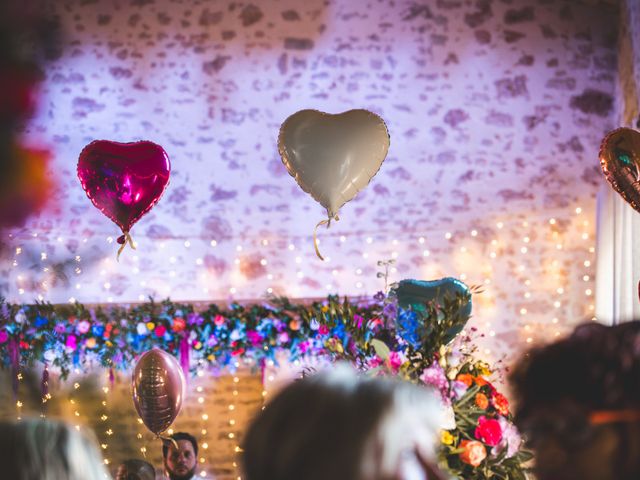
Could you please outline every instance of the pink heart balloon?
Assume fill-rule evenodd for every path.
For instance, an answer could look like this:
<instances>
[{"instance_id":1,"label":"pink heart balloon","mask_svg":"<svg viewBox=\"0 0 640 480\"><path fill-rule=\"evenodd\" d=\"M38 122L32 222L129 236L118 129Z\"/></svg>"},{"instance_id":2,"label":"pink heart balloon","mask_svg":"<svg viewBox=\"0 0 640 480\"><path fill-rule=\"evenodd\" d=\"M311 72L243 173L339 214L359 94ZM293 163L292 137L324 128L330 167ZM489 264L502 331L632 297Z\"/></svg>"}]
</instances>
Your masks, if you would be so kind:
<instances>
[{"instance_id":1,"label":"pink heart balloon","mask_svg":"<svg viewBox=\"0 0 640 480\"><path fill-rule=\"evenodd\" d=\"M96 140L85 147L80 154L77 169L82 186L92 203L105 215L120 227L126 236L132 226L158 202L168 183L170 172L170 162L167 154L161 146L148 141L124 143L102 140Z\"/></svg>"}]
</instances>

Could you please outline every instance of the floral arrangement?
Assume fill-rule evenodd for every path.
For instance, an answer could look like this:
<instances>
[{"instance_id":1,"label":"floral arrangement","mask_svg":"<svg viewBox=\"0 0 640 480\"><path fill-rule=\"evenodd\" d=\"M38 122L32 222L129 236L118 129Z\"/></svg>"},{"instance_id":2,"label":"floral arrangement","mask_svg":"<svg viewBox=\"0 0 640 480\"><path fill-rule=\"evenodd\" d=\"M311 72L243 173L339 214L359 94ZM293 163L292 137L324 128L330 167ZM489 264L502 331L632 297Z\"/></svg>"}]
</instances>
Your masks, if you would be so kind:
<instances>
[{"instance_id":1,"label":"floral arrangement","mask_svg":"<svg viewBox=\"0 0 640 480\"><path fill-rule=\"evenodd\" d=\"M476 358L473 343L474 327L467 333L461 330L469 316L460 314L470 305L472 293L480 292L477 288L450 296L443 296L433 300L421 301L413 293L410 298L413 303L398 302L404 295L404 280L392 290L390 296L377 295L381 315L369 320L355 316L351 322L347 311L337 312L332 317L324 316L324 323L331 332L345 328L342 339L332 336L325 343L335 359L349 360L357 366L374 374L400 376L411 382L428 385L439 391L445 406L450 413L450 423L441 435L440 464L458 479L494 479L524 480L528 477L525 465L532 457L531 453L523 449L522 440L513 422L507 398L497 390L489 380L492 373L488 364Z\"/></svg>"},{"instance_id":2,"label":"floral arrangement","mask_svg":"<svg viewBox=\"0 0 640 480\"><path fill-rule=\"evenodd\" d=\"M159 303L152 301L127 308L120 306L88 308L78 303L70 306L54 306L49 304L17 305L0 301L0 365L17 373L37 361L45 363L51 371L59 371L63 379L72 369L89 370L97 364L113 369L129 369L139 354L157 346L179 357L184 368L205 362L216 368L234 368L239 359L252 359L258 366L275 359L276 351L287 350L291 360L309 356L327 356L334 360L349 360L360 369L377 374L398 375L410 381L435 387L452 414L451 427L442 432L441 464L455 476L471 479L504 478L515 480L526 479L524 464L531 455L522 449L520 438L512 422L508 401L489 381L489 366L475 358L470 336L458 334L469 316L460 314L471 301L471 292L424 301L402 302L402 283L387 296L379 292L371 301L343 300L333 296L311 303L293 303L285 298L272 298L260 304L242 305L235 303L226 308L211 304L205 309L166 300Z\"/></svg>"}]
</instances>

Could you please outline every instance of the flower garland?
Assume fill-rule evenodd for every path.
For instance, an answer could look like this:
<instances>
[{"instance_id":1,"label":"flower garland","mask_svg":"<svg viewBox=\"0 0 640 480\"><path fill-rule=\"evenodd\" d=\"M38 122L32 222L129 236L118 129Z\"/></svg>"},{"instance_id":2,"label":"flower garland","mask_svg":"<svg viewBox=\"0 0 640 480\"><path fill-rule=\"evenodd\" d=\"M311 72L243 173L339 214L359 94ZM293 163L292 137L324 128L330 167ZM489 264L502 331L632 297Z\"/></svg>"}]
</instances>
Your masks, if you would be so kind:
<instances>
[{"instance_id":1,"label":"flower garland","mask_svg":"<svg viewBox=\"0 0 640 480\"><path fill-rule=\"evenodd\" d=\"M517 480L526 479L524 464L532 456L521 448L521 440L513 424L507 399L486 379L491 373L487 364L474 359L470 336L460 335L451 343L451 331L460 331L467 318L460 318L460 309L471 301L471 294L400 307L396 288L389 297L379 293L370 301L341 300L334 296L307 304L293 303L285 298L272 298L260 304L243 305L234 303L225 309L213 304L201 311L191 304L152 301L129 308L120 306L88 308L78 303L71 306L53 306L49 304L17 305L0 301L0 365L17 371L38 361L46 363L50 371L58 370L64 379L72 369L90 370L96 363L108 368L127 370L135 361L136 356L156 346L179 357L184 369L189 367L189 356L207 363L216 369L233 369L238 359L252 359L257 366L275 358L277 351L287 350L291 361L307 356L327 356L334 360L347 360L372 373L400 376L410 381L436 387L452 414L452 423L442 433L441 464L455 476L471 479L506 478Z\"/></svg>"}]
</instances>

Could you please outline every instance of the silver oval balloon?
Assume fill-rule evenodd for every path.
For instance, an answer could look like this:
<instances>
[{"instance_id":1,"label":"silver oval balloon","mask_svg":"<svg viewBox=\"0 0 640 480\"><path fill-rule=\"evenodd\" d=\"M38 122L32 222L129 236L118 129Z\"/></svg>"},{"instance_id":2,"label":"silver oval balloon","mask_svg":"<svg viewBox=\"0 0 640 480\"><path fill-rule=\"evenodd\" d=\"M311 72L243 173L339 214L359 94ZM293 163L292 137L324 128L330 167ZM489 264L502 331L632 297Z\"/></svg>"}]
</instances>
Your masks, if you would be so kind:
<instances>
[{"instance_id":1,"label":"silver oval balloon","mask_svg":"<svg viewBox=\"0 0 640 480\"><path fill-rule=\"evenodd\" d=\"M367 110L359 109L333 115L315 110L302 110L288 117L281 127L278 140L279 153L290 175L294 177L301 188L308 193L326 209L330 219L335 218L340 208L368 184L378 171L387 154L390 143L388 131L384 121L377 115Z\"/></svg>"},{"instance_id":2,"label":"silver oval balloon","mask_svg":"<svg viewBox=\"0 0 640 480\"><path fill-rule=\"evenodd\" d=\"M149 430L157 435L165 431L173 422L180 411L185 395L186 385L182 369L175 357L160 349L155 348L144 353L137 362L132 377L132 394L134 405L140 417Z\"/></svg>"}]
</instances>

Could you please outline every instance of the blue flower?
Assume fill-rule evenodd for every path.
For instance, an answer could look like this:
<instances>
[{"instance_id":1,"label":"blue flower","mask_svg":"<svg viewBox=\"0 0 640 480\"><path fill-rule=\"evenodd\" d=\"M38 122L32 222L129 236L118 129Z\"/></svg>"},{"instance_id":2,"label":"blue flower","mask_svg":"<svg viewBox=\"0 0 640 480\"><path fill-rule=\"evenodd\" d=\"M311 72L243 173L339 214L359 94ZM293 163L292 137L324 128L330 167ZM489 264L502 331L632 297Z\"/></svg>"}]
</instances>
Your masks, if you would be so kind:
<instances>
[{"instance_id":1,"label":"blue flower","mask_svg":"<svg viewBox=\"0 0 640 480\"><path fill-rule=\"evenodd\" d=\"M420 325L418 321L418 316L415 311L401 309L398 315L397 322L397 334L414 348L419 348L421 345L419 328L420 330Z\"/></svg>"},{"instance_id":2,"label":"blue flower","mask_svg":"<svg viewBox=\"0 0 640 480\"><path fill-rule=\"evenodd\" d=\"M35 320L34 325L37 328L39 328L44 326L47 325L48 321L48 319L39 315L37 315Z\"/></svg>"},{"instance_id":3,"label":"blue flower","mask_svg":"<svg viewBox=\"0 0 640 480\"><path fill-rule=\"evenodd\" d=\"M103 325L93 325L91 331L92 329L92 334L97 337L102 337L103 334L105 329Z\"/></svg>"}]
</instances>

